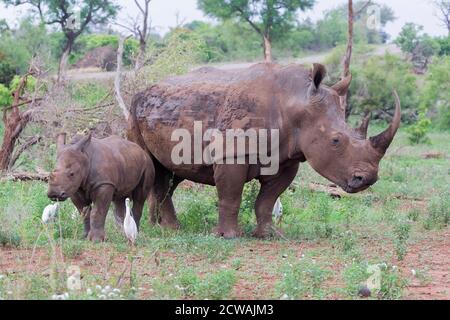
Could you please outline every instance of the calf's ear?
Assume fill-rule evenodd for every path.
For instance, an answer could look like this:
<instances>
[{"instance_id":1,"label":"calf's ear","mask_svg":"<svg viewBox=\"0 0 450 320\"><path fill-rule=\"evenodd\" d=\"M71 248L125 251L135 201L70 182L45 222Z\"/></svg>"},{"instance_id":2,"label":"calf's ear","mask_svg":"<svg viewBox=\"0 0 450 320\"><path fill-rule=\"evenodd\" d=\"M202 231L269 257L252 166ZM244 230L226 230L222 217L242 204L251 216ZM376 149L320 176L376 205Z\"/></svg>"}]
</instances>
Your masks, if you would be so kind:
<instances>
[{"instance_id":1,"label":"calf's ear","mask_svg":"<svg viewBox=\"0 0 450 320\"><path fill-rule=\"evenodd\" d=\"M322 82L326 76L327 72L325 66L322 66L324 65L318 63L314 63L313 65L312 74L312 81L313 89L318 90Z\"/></svg>"},{"instance_id":2,"label":"calf's ear","mask_svg":"<svg viewBox=\"0 0 450 320\"><path fill-rule=\"evenodd\" d=\"M66 143L66 138L67 134L65 133L59 133L56 139L57 152L60 152Z\"/></svg>"},{"instance_id":3,"label":"calf's ear","mask_svg":"<svg viewBox=\"0 0 450 320\"><path fill-rule=\"evenodd\" d=\"M91 140L92 133L90 131L86 136L80 139L74 146L75 149L79 151L84 152L87 146L90 144Z\"/></svg>"}]
</instances>

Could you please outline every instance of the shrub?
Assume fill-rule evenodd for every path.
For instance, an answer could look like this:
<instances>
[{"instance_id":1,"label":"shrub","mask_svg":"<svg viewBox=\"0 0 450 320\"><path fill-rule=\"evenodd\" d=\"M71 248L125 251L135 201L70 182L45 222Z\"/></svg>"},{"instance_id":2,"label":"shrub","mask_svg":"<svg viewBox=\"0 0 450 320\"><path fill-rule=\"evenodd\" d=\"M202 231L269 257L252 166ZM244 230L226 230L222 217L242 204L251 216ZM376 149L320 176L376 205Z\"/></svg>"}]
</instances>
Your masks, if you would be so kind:
<instances>
[{"instance_id":1,"label":"shrub","mask_svg":"<svg viewBox=\"0 0 450 320\"><path fill-rule=\"evenodd\" d=\"M420 101L422 109L428 109L439 128L446 130L450 130L450 105L449 107L450 99L450 56L444 56L446 57L436 58L429 67L429 72L426 77L422 96Z\"/></svg>"},{"instance_id":2,"label":"shrub","mask_svg":"<svg viewBox=\"0 0 450 320\"><path fill-rule=\"evenodd\" d=\"M409 234L411 229L411 225L407 222L403 221L399 221L394 227L393 234L394 232L394 242L395 250L398 260L403 260L405 255L407 251L407 242L409 238Z\"/></svg>"},{"instance_id":3,"label":"shrub","mask_svg":"<svg viewBox=\"0 0 450 320\"><path fill-rule=\"evenodd\" d=\"M237 279L234 270L223 270L212 274L208 274L204 279L196 285L195 290L195 294L198 299L210 299L219 300L228 299L231 297L231 293Z\"/></svg>"},{"instance_id":4,"label":"shrub","mask_svg":"<svg viewBox=\"0 0 450 320\"><path fill-rule=\"evenodd\" d=\"M448 192L434 197L431 201L428 207L428 215L424 223L424 227L429 230L435 228L445 228L449 224L450 220L450 195Z\"/></svg>"},{"instance_id":5,"label":"shrub","mask_svg":"<svg viewBox=\"0 0 450 320\"><path fill-rule=\"evenodd\" d=\"M323 283L328 277L329 271L323 269L314 261L309 258L304 258L299 262L294 264L288 263L282 268L283 276L277 286L277 292L280 297L291 299L301 299L307 297L322 297L321 287Z\"/></svg>"},{"instance_id":6,"label":"shrub","mask_svg":"<svg viewBox=\"0 0 450 320\"><path fill-rule=\"evenodd\" d=\"M391 114L395 103L392 91L394 89L398 91L404 113L403 118L410 121L416 117L405 117L408 112L414 115L419 105L418 96L418 88L416 82L416 77L411 71L411 65L405 62L399 57L387 53L385 56L380 57L376 56L369 59L361 65L356 65L352 71L354 78L350 91L351 95L350 102L354 113L362 114L365 111L372 111L375 118L387 119L386 114Z\"/></svg>"},{"instance_id":7,"label":"shrub","mask_svg":"<svg viewBox=\"0 0 450 320\"><path fill-rule=\"evenodd\" d=\"M416 123L407 128L408 136L408 138L411 144L431 143L427 135L430 129L432 123L430 119L426 116L425 112L421 112Z\"/></svg>"}]
</instances>

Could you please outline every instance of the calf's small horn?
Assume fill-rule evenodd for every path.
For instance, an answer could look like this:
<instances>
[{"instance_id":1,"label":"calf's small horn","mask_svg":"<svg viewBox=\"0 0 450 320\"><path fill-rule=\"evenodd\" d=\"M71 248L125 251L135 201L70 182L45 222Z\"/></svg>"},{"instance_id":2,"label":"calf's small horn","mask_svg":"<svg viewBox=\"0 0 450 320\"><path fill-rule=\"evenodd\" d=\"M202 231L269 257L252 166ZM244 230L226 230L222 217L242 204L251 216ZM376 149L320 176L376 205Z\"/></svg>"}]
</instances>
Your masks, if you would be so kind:
<instances>
[{"instance_id":1,"label":"calf's small horn","mask_svg":"<svg viewBox=\"0 0 450 320\"><path fill-rule=\"evenodd\" d=\"M374 137L370 137L370 142L373 148L379 152L384 155L391 143L400 125L401 119L401 105L399 97L395 89L393 93L395 98L396 108L394 116L392 121L389 127L385 131Z\"/></svg>"},{"instance_id":2,"label":"calf's small horn","mask_svg":"<svg viewBox=\"0 0 450 320\"><path fill-rule=\"evenodd\" d=\"M63 132L63 133L58 134L58 135L56 139L57 152L59 152L61 149L66 143L66 138L67 134Z\"/></svg>"},{"instance_id":3,"label":"calf's small horn","mask_svg":"<svg viewBox=\"0 0 450 320\"><path fill-rule=\"evenodd\" d=\"M368 128L370 121L371 117L371 113L369 112L363 119L359 127L357 128L355 128L356 133L360 135L361 137L361 138L365 139L367 138L367 134Z\"/></svg>"}]
</instances>

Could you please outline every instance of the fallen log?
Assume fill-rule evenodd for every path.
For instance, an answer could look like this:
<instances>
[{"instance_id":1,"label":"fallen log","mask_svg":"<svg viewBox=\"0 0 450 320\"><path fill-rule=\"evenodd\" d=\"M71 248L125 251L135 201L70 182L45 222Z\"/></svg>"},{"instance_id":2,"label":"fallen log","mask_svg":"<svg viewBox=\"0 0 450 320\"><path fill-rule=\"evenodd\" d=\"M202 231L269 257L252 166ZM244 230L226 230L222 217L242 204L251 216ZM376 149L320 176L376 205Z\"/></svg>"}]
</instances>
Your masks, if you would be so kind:
<instances>
[{"instance_id":1,"label":"fallen log","mask_svg":"<svg viewBox=\"0 0 450 320\"><path fill-rule=\"evenodd\" d=\"M0 180L7 181L37 181L48 182L49 173L37 173L17 172L10 172L0 177Z\"/></svg>"}]
</instances>

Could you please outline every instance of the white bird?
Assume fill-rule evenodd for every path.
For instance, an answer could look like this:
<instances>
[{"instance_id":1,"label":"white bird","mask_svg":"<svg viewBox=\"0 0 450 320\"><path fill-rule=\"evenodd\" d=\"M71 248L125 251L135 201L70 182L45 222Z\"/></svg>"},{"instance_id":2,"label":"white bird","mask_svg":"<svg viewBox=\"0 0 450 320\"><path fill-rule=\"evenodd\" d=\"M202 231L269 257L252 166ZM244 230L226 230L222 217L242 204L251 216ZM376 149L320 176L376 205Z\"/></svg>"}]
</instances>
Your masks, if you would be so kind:
<instances>
[{"instance_id":1,"label":"white bird","mask_svg":"<svg viewBox=\"0 0 450 320\"><path fill-rule=\"evenodd\" d=\"M132 211L130 205L130 199L126 197L125 203L126 209L126 213L123 225L124 231L125 234L131 244L133 244L136 240L138 235L138 231L136 223L132 214Z\"/></svg>"},{"instance_id":2,"label":"white bird","mask_svg":"<svg viewBox=\"0 0 450 320\"><path fill-rule=\"evenodd\" d=\"M273 209L272 214L278 224L281 220L281 219L283 212L283 207L281 203L280 198L278 198L275 204Z\"/></svg>"},{"instance_id":3,"label":"white bird","mask_svg":"<svg viewBox=\"0 0 450 320\"><path fill-rule=\"evenodd\" d=\"M57 203L49 205L44 208L42 216L42 220L44 224L47 224L51 222L56 218L59 208L59 203L57 202Z\"/></svg>"}]
</instances>

